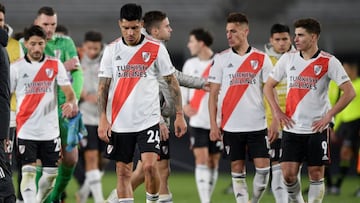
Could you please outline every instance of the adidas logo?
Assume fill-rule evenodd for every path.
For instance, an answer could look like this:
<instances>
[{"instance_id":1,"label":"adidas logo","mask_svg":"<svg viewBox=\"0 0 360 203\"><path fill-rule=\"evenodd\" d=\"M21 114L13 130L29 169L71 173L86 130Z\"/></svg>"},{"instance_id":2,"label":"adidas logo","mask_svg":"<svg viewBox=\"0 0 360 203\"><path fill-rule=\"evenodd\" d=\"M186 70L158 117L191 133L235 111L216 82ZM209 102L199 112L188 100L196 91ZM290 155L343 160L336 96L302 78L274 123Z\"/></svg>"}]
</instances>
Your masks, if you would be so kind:
<instances>
[{"instance_id":1,"label":"adidas logo","mask_svg":"<svg viewBox=\"0 0 360 203\"><path fill-rule=\"evenodd\" d=\"M322 158L323 161L328 161L329 159L327 155L324 155Z\"/></svg>"},{"instance_id":2,"label":"adidas logo","mask_svg":"<svg viewBox=\"0 0 360 203\"><path fill-rule=\"evenodd\" d=\"M293 66L289 69L292 71L296 70L294 66Z\"/></svg>"},{"instance_id":3,"label":"adidas logo","mask_svg":"<svg viewBox=\"0 0 360 203\"><path fill-rule=\"evenodd\" d=\"M25 73L22 78L28 78L29 76Z\"/></svg>"},{"instance_id":4,"label":"adidas logo","mask_svg":"<svg viewBox=\"0 0 360 203\"><path fill-rule=\"evenodd\" d=\"M117 60L122 60L122 59L119 55L114 59Z\"/></svg>"},{"instance_id":5,"label":"adidas logo","mask_svg":"<svg viewBox=\"0 0 360 203\"><path fill-rule=\"evenodd\" d=\"M227 67L229 68L232 68L233 66L233 64L231 63L230 64L229 63Z\"/></svg>"}]
</instances>

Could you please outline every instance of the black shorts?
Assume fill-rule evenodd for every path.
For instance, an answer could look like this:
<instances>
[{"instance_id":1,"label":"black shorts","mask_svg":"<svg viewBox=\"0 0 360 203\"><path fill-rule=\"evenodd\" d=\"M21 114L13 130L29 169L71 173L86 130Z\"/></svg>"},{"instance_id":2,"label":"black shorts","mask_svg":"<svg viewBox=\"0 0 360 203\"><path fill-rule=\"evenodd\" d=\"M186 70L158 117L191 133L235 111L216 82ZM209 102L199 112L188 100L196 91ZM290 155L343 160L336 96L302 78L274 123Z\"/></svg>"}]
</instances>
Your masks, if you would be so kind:
<instances>
[{"instance_id":1,"label":"black shorts","mask_svg":"<svg viewBox=\"0 0 360 203\"><path fill-rule=\"evenodd\" d=\"M354 151L356 154L359 147L360 137L360 119L354 121L341 123L337 132L336 133L338 136L343 137L344 141L343 140L343 145L348 146L346 147L351 147Z\"/></svg>"},{"instance_id":2,"label":"black shorts","mask_svg":"<svg viewBox=\"0 0 360 203\"><path fill-rule=\"evenodd\" d=\"M242 160L246 160L246 151L250 159L259 158L269 158L269 149L267 135L267 129L264 130L248 132L228 132L224 131L224 135L223 137L225 146L224 148L226 152L230 157L231 161Z\"/></svg>"},{"instance_id":3,"label":"black shorts","mask_svg":"<svg viewBox=\"0 0 360 203\"><path fill-rule=\"evenodd\" d=\"M15 202L16 199L12 180L12 176L11 172L10 165L6 160L5 158L6 156L4 148L4 140L0 140L0 203L4 202Z\"/></svg>"},{"instance_id":4,"label":"black shorts","mask_svg":"<svg viewBox=\"0 0 360 203\"><path fill-rule=\"evenodd\" d=\"M209 135L210 134L210 130L201 128L189 127L190 139L190 143L191 141L192 148L198 148L207 147L210 155L211 154L221 153L223 149L223 145L221 141L211 141Z\"/></svg>"},{"instance_id":5,"label":"black shorts","mask_svg":"<svg viewBox=\"0 0 360 203\"><path fill-rule=\"evenodd\" d=\"M138 132L124 133L120 133L112 132L110 139L110 141L107 145L105 153L105 157L111 160L119 161L127 164L133 161L133 158L136 145L137 143L140 153L149 152L153 152L159 154L160 152L160 137L159 124L155 125L142 131Z\"/></svg>"},{"instance_id":6,"label":"black shorts","mask_svg":"<svg viewBox=\"0 0 360 203\"><path fill-rule=\"evenodd\" d=\"M305 134L297 134L284 131L283 132L282 142L281 146L283 151L282 155L280 159L281 162L297 162L301 163L306 160L309 166L320 166L329 164L331 160L330 159L329 132L329 128L321 133Z\"/></svg>"},{"instance_id":7,"label":"black shorts","mask_svg":"<svg viewBox=\"0 0 360 203\"><path fill-rule=\"evenodd\" d=\"M281 140L283 139L278 138L280 139L276 139L273 143L270 144L270 148L269 153L271 162L279 161L282 154L281 144Z\"/></svg>"},{"instance_id":8,"label":"black shorts","mask_svg":"<svg viewBox=\"0 0 360 203\"><path fill-rule=\"evenodd\" d=\"M167 141L160 141L160 149L159 160L169 160L170 158L170 148L169 139L165 140Z\"/></svg>"},{"instance_id":9,"label":"black shorts","mask_svg":"<svg viewBox=\"0 0 360 203\"><path fill-rule=\"evenodd\" d=\"M85 125L86 129L87 129L88 135L85 137L84 137L82 141L81 141L83 149L88 150L99 150L97 151L102 152L105 150L106 144L105 142L101 140L98 136L98 130L97 132L98 126L90 125Z\"/></svg>"},{"instance_id":10,"label":"black shorts","mask_svg":"<svg viewBox=\"0 0 360 203\"><path fill-rule=\"evenodd\" d=\"M18 138L18 147L19 157L21 161L22 165L33 163L35 163L37 159L40 159L43 167L57 167L58 164L57 164L60 157L61 141L60 137L47 141L41 141L27 140Z\"/></svg>"}]
</instances>

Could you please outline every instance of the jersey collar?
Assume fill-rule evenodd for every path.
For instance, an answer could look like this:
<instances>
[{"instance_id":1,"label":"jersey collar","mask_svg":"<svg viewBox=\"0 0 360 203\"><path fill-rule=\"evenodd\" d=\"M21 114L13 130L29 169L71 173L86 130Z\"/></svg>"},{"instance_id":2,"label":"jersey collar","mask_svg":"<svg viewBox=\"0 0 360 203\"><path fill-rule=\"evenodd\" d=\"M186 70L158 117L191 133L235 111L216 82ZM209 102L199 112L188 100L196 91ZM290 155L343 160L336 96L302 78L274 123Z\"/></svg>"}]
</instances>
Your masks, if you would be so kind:
<instances>
[{"instance_id":1,"label":"jersey collar","mask_svg":"<svg viewBox=\"0 0 360 203\"><path fill-rule=\"evenodd\" d=\"M320 55L321 50L319 48L316 53L310 58L313 59L317 57L318 57L319 53ZM303 57L302 52L300 50L300 57L304 58Z\"/></svg>"},{"instance_id":2,"label":"jersey collar","mask_svg":"<svg viewBox=\"0 0 360 203\"><path fill-rule=\"evenodd\" d=\"M32 63L30 59L28 58L27 53L24 57L27 62L31 64ZM43 62L45 59L45 54L43 54L42 58L37 62Z\"/></svg>"},{"instance_id":3,"label":"jersey collar","mask_svg":"<svg viewBox=\"0 0 360 203\"><path fill-rule=\"evenodd\" d=\"M252 47L250 45L245 53L246 54L250 52ZM239 53L233 48L231 48L234 53L237 54Z\"/></svg>"},{"instance_id":4,"label":"jersey collar","mask_svg":"<svg viewBox=\"0 0 360 203\"><path fill-rule=\"evenodd\" d=\"M145 35L141 34L141 38L138 43L133 46L135 46L141 44L145 38ZM124 44L128 46L128 45L125 41L123 37L122 36L122 40Z\"/></svg>"}]
</instances>

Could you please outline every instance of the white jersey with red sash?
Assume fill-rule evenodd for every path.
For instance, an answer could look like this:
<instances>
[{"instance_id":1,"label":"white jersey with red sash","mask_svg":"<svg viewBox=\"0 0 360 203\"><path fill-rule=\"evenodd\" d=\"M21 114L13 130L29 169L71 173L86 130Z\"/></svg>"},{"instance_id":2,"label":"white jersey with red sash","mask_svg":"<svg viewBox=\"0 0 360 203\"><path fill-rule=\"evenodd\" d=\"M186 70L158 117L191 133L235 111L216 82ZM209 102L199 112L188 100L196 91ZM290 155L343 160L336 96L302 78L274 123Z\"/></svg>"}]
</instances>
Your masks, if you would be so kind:
<instances>
[{"instance_id":1,"label":"white jersey with red sash","mask_svg":"<svg viewBox=\"0 0 360 203\"><path fill-rule=\"evenodd\" d=\"M330 103L328 97L328 88L330 80L334 80L338 86L349 80L349 78L346 73L339 60L335 57L325 52L320 51L312 58L308 60L304 60L301 56L299 51L295 51L286 53L281 57L273 70L270 74L271 77L277 81L281 81L282 78L287 78L286 114L296 122L292 129L284 128L284 130L294 133L303 134L308 134L313 133L312 128L313 121L320 120L325 115L330 108Z\"/></svg>"},{"instance_id":2,"label":"white jersey with red sash","mask_svg":"<svg viewBox=\"0 0 360 203\"><path fill-rule=\"evenodd\" d=\"M65 69L62 63L57 59L46 56L38 62L34 61L31 61L25 56L11 65L11 72L10 76L11 86L11 92L16 93L17 105L16 121L17 125L17 136L22 139L31 140L52 140L59 136L59 131L56 89L56 85L71 85Z\"/></svg>"},{"instance_id":3,"label":"white jersey with red sash","mask_svg":"<svg viewBox=\"0 0 360 203\"><path fill-rule=\"evenodd\" d=\"M183 104L188 104L194 109L198 111L194 116L190 117L190 121L189 122L190 126L200 128L206 129L210 129L210 121L209 116L208 103L209 93L203 90L199 89L194 89L182 87ZM209 75L210 67L212 63L212 59L208 60L200 60L197 56L187 60L184 65L182 71L184 74L207 79L208 75Z\"/></svg>"},{"instance_id":4,"label":"white jersey with red sash","mask_svg":"<svg viewBox=\"0 0 360 203\"><path fill-rule=\"evenodd\" d=\"M106 46L100 67L99 77L112 78L112 83L109 91L108 106L108 118L111 122L112 127L112 131L120 133L123 132L137 132L148 128L160 122L159 85L157 79L159 75L164 76L172 74L175 70L172 64L168 53L165 47L159 43L142 36L141 42L134 46L127 46L121 38Z\"/></svg>"},{"instance_id":5,"label":"white jersey with red sash","mask_svg":"<svg viewBox=\"0 0 360 203\"><path fill-rule=\"evenodd\" d=\"M263 85L266 81L268 75L272 68L271 62L268 56L264 53L254 48L249 48L246 54L242 56L234 52L234 50L230 48L215 56L213 65L210 71L208 79L209 82L221 84L219 103L221 111L221 126L223 130L230 132L248 132L262 130L266 128L266 124L263 97Z\"/></svg>"}]
</instances>

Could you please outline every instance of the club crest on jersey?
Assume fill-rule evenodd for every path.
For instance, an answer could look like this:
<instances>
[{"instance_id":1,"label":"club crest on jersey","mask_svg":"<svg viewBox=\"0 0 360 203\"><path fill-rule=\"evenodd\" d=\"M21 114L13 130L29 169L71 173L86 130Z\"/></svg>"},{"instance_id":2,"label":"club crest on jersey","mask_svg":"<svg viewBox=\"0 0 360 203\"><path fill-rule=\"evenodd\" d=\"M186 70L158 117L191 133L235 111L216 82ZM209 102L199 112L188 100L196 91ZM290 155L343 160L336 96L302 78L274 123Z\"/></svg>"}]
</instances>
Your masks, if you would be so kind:
<instances>
[{"instance_id":1,"label":"club crest on jersey","mask_svg":"<svg viewBox=\"0 0 360 203\"><path fill-rule=\"evenodd\" d=\"M19 145L19 152L20 154L24 154L25 150L25 145Z\"/></svg>"},{"instance_id":2,"label":"club crest on jersey","mask_svg":"<svg viewBox=\"0 0 360 203\"><path fill-rule=\"evenodd\" d=\"M51 68L47 68L45 69L46 75L49 77L47 78L52 78L54 73L54 70Z\"/></svg>"},{"instance_id":3,"label":"club crest on jersey","mask_svg":"<svg viewBox=\"0 0 360 203\"><path fill-rule=\"evenodd\" d=\"M149 52L142 52L142 57L144 61L144 62L148 62L150 59L151 53Z\"/></svg>"},{"instance_id":4,"label":"club crest on jersey","mask_svg":"<svg viewBox=\"0 0 360 203\"><path fill-rule=\"evenodd\" d=\"M322 69L322 66L320 65L314 65L314 72L316 76L320 74Z\"/></svg>"},{"instance_id":5,"label":"club crest on jersey","mask_svg":"<svg viewBox=\"0 0 360 203\"><path fill-rule=\"evenodd\" d=\"M259 65L258 60L251 60L250 63L254 71L255 70L258 68L258 63Z\"/></svg>"}]
</instances>

